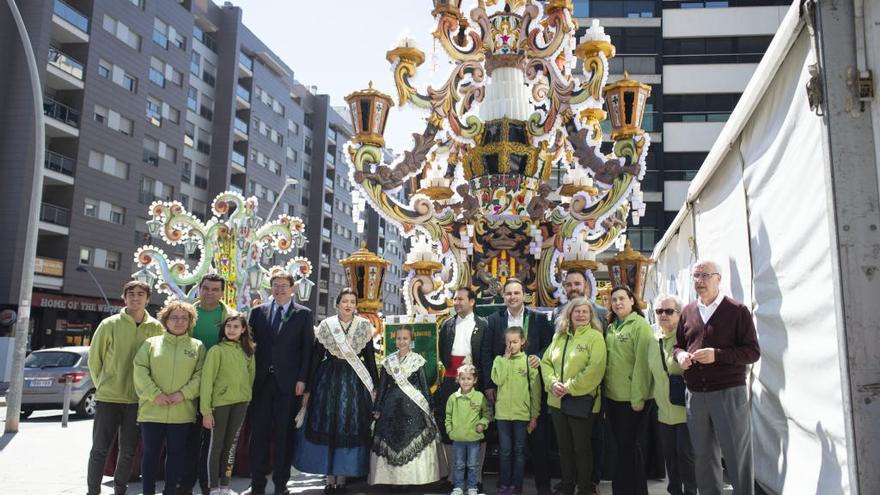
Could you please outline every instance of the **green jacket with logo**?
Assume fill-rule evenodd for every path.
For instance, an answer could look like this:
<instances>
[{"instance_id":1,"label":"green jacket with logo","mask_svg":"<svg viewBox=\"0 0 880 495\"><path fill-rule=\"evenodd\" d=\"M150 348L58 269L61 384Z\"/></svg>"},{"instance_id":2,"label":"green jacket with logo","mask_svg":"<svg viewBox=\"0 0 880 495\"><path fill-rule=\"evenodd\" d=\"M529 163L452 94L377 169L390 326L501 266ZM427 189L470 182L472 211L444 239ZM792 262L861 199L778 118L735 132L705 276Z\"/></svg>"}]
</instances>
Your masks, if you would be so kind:
<instances>
[{"instance_id":1,"label":"green jacket with logo","mask_svg":"<svg viewBox=\"0 0 880 495\"><path fill-rule=\"evenodd\" d=\"M134 404L138 402L138 397L135 391L132 373L132 362L141 345L148 338L164 334L164 329L160 322L145 312L145 317L141 324L137 325L133 318L123 310L117 314L104 319L99 325L91 341L88 359L89 371L96 388L96 400L104 402L124 404Z\"/></svg>"},{"instance_id":2,"label":"green jacket with logo","mask_svg":"<svg viewBox=\"0 0 880 495\"><path fill-rule=\"evenodd\" d=\"M254 356L247 356L238 342L225 340L208 350L202 370L201 377L199 407L203 416L212 414L214 409L221 406L251 401L252 395L252 388L255 376L255 364Z\"/></svg>"},{"instance_id":3,"label":"green jacket with logo","mask_svg":"<svg viewBox=\"0 0 880 495\"><path fill-rule=\"evenodd\" d=\"M463 394L460 389L449 397L446 404L445 415L445 427L450 440L466 442L479 441L484 438L484 433L476 432L476 426L481 423L486 429L492 418L487 401L482 393L473 389L468 394Z\"/></svg>"},{"instance_id":4,"label":"green jacket with logo","mask_svg":"<svg viewBox=\"0 0 880 495\"><path fill-rule=\"evenodd\" d=\"M200 380L205 354L203 343L187 334L178 336L167 332L160 336L149 338L143 343L134 360L134 383L139 399L138 422L150 422L171 424L190 423L196 420L196 406L194 401L199 395ZM155 403L155 398L164 393L169 395L178 391L183 394L184 400L172 405L159 405Z\"/></svg>"},{"instance_id":5,"label":"green jacket with logo","mask_svg":"<svg viewBox=\"0 0 880 495\"><path fill-rule=\"evenodd\" d=\"M606 393L608 398L615 401L628 402L634 407L642 407L645 401L652 397L651 384L651 374L648 364L648 348L656 343L652 329L646 320L637 313L633 312L624 319L616 321L609 326L606 337L606 344L608 351L608 362L605 377Z\"/></svg>"},{"instance_id":6,"label":"green jacket with logo","mask_svg":"<svg viewBox=\"0 0 880 495\"><path fill-rule=\"evenodd\" d=\"M551 407L560 408L560 400L550 392L553 382L561 382L571 396L593 395L595 397L593 413L599 412L601 404L601 390L599 386L606 371L606 346L601 332L586 325L575 330L573 334L556 332L550 345L545 351L542 361L542 374L548 395L547 403ZM563 368L563 355L565 359Z\"/></svg>"},{"instance_id":7,"label":"green jacket with logo","mask_svg":"<svg viewBox=\"0 0 880 495\"><path fill-rule=\"evenodd\" d=\"M498 387L494 416L496 420L513 420L526 421L539 416L541 392L538 369L528 367L528 356L522 351L508 358L497 356L492 366L491 379Z\"/></svg>"}]
</instances>

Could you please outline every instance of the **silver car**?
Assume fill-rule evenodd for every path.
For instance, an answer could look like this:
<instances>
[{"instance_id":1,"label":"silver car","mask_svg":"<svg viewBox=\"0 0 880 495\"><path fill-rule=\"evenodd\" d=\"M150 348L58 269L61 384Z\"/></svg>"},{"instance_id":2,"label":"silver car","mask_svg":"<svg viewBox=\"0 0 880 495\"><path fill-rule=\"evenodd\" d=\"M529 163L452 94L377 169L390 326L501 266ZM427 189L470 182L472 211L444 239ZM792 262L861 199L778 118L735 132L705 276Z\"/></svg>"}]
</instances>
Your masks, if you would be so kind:
<instances>
[{"instance_id":1,"label":"silver car","mask_svg":"<svg viewBox=\"0 0 880 495\"><path fill-rule=\"evenodd\" d=\"M90 418L94 416L96 410L95 389L88 368L88 358L89 346L74 346L33 351L25 360L24 381L22 400L21 417L26 418L35 410L62 409L65 382L69 380L72 384L70 406L80 416Z\"/></svg>"}]
</instances>

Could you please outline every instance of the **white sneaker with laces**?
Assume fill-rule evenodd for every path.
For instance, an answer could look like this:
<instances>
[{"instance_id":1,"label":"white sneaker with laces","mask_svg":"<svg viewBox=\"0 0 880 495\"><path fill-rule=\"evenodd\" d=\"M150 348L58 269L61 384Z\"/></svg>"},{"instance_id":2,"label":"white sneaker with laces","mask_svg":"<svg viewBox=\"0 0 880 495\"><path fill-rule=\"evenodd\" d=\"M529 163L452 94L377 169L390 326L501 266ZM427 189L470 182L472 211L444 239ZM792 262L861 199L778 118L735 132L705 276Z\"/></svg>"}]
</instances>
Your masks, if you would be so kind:
<instances>
[{"instance_id":1,"label":"white sneaker with laces","mask_svg":"<svg viewBox=\"0 0 880 495\"><path fill-rule=\"evenodd\" d=\"M451 493L450 495L464 495L464 493L462 489L460 488L454 488Z\"/></svg>"},{"instance_id":2,"label":"white sneaker with laces","mask_svg":"<svg viewBox=\"0 0 880 495\"><path fill-rule=\"evenodd\" d=\"M471 488L467 490L467 495L478 495L478 490L475 488Z\"/></svg>"}]
</instances>

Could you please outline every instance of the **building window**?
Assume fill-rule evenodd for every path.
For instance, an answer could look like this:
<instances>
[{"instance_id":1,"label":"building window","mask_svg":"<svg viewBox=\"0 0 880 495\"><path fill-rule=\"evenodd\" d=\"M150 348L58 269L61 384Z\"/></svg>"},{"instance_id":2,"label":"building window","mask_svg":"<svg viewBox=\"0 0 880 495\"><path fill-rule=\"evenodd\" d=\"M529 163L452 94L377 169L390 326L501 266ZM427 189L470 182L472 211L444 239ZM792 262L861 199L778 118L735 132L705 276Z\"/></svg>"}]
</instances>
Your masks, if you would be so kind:
<instances>
[{"instance_id":1,"label":"building window","mask_svg":"<svg viewBox=\"0 0 880 495\"><path fill-rule=\"evenodd\" d=\"M217 44L215 39L212 34L205 32L198 27L194 25L193 30L193 38L199 41L210 50L217 54Z\"/></svg>"},{"instance_id":2,"label":"building window","mask_svg":"<svg viewBox=\"0 0 880 495\"><path fill-rule=\"evenodd\" d=\"M149 122L155 126L161 127L162 121L162 104L157 100L151 96L148 96L147 101L146 115Z\"/></svg>"},{"instance_id":3,"label":"building window","mask_svg":"<svg viewBox=\"0 0 880 495\"><path fill-rule=\"evenodd\" d=\"M140 51L140 46L141 40L140 36L131 30L129 26L114 18L105 14L103 21L103 26L104 30L112 34L118 39L127 45L136 50Z\"/></svg>"},{"instance_id":4,"label":"building window","mask_svg":"<svg viewBox=\"0 0 880 495\"><path fill-rule=\"evenodd\" d=\"M203 190L207 190L208 186L208 177L209 171L207 167L197 164L196 166L194 186L198 188Z\"/></svg>"},{"instance_id":5,"label":"building window","mask_svg":"<svg viewBox=\"0 0 880 495\"><path fill-rule=\"evenodd\" d=\"M129 163L123 162L112 156L107 154L92 150L90 152L88 164L90 168L101 171L103 173L122 179L128 179Z\"/></svg>"},{"instance_id":6,"label":"building window","mask_svg":"<svg viewBox=\"0 0 880 495\"><path fill-rule=\"evenodd\" d=\"M310 156L312 152L312 141L311 137L307 136L304 139L304 150L305 154Z\"/></svg>"},{"instance_id":7,"label":"building window","mask_svg":"<svg viewBox=\"0 0 880 495\"><path fill-rule=\"evenodd\" d=\"M97 218L98 214L99 205L98 201L94 200L90 198L85 198L84 203L84 216L92 218Z\"/></svg>"},{"instance_id":8,"label":"building window","mask_svg":"<svg viewBox=\"0 0 880 495\"><path fill-rule=\"evenodd\" d=\"M195 112L198 111L198 91L194 86L190 86L188 90L187 103L187 108Z\"/></svg>"},{"instance_id":9,"label":"building window","mask_svg":"<svg viewBox=\"0 0 880 495\"><path fill-rule=\"evenodd\" d=\"M195 125L191 122L187 121L185 125L184 144L192 149L194 147Z\"/></svg>"},{"instance_id":10,"label":"building window","mask_svg":"<svg viewBox=\"0 0 880 495\"><path fill-rule=\"evenodd\" d=\"M184 158L183 165L181 175L181 181L188 184L191 183L192 169L192 164L190 160Z\"/></svg>"},{"instance_id":11,"label":"building window","mask_svg":"<svg viewBox=\"0 0 880 495\"><path fill-rule=\"evenodd\" d=\"M137 88L137 79L126 72L121 67L103 59L99 59L98 68L98 74L102 77L112 80L116 84L130 92L135 93Z\"/></svg>"},{"instance_id":12,"label":"building window","mask_svg":"<svg viewBox=\"0 0 880 495\"><path fill-rule=\"evenodd\" d=\"M80 247L79 265L90 265L93 257L93 248L87 247Z\"/></svg>"},{"instance_id":13,"label":"building window","mask_svg":"<svg viewBox=\"0 0 880 495\"><path fill-rule=\"evenodd\" d=\"M201 63L200 65L201 58L200 54L195 51L191 51L190 72L191 74L197 77L200 75L201 71Z\"/></svg>"},{"instance_id":14,"label":"building window","mask_svg":"<svg viewBox=\"0 0 880 495\"><path fill-rule=\"evenodd\" d=\"M108 62L104 60L99 60L98 67L98 72L101 77L110 78L112 71L112 65Z\"/></svg>"},{"instance_id":15,"label":"building window","mask_svg":"<svg viewBox=\"0 0 880 495\"><path fill-rule=\"evenodd\" d=\"M164 49L168 49L168 32L169 26L164 22L158 18L155 18L152 39L155 43Z\"/></svg>"}]
</instances>

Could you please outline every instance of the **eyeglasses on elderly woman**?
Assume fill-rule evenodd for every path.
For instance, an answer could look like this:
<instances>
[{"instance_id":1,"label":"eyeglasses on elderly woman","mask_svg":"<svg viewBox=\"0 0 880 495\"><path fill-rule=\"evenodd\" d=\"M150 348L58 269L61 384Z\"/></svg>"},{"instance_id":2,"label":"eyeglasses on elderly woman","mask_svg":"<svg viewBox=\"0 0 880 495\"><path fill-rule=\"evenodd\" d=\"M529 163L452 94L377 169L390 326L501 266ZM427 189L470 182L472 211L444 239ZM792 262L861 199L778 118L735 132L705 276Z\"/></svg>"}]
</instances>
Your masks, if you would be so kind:
<instances>
[{"instance_id":1,"label":"eyeglasses on elderly woman","mask_svg":"<svg viewBox=\"0 0 880 495\"><path fill-rule=\"evenodd\" d=\"M672 308L659 308L655 309L655 314L659 316L664 314L670 316L677 312L676 311L676 310Z\"/></svg>"}]
</instances>

